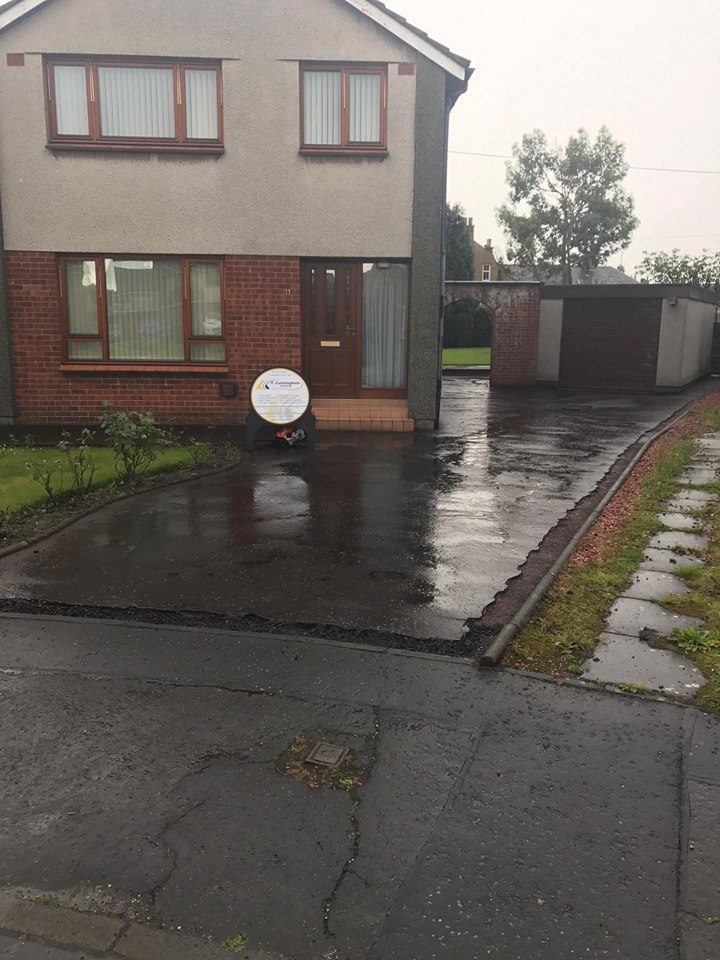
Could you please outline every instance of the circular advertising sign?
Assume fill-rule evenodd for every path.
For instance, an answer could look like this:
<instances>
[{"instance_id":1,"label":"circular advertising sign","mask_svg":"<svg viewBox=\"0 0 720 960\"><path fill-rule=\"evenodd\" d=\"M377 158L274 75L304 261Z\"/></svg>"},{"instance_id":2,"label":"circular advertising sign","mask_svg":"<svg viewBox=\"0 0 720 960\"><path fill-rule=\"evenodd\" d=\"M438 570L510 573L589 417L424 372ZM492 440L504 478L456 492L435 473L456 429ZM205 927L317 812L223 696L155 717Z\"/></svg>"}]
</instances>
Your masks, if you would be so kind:
<instances>
[{"instance_id":1,"label":"circular advertising sign","mask_svg":"<svg viewBox=\"0 0 720 960\"><path fill-rule=\"evenodd\" d=\"M307 410L310 404L310 392L307 384L299 374L288 368L277 367L266 370L256 378L251 389L251 405L255 412L265 421L274 425L286 425L297 421Z\"/></svg>"}]
</instances>

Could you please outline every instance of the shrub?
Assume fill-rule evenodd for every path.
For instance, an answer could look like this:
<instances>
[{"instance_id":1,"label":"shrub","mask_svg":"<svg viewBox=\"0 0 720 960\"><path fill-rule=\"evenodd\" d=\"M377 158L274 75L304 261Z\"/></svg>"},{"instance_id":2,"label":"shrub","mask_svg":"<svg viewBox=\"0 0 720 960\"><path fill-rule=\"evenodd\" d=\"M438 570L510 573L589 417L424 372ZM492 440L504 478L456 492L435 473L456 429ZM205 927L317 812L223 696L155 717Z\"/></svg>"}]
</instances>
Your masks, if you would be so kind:
<instances>
[{"instance_id":1,"label":"shrub","mask_svg":"<svg viewBox=\"0 0 720 960\"><path fill-rule=\"evenodd\" d=\"M61 441L57 445L57 449L64 453L66 461L72 480L71 490L81 497L85 497L91 489L96 469L96 465L90 447L95 435L93 431L84 428L77 440L73 440L69 433L63 432Z\"/></svg>"},{"instance_id":2,"label":"shrub","mask_svg":"<svg viewBox=\"0 0 720 960\"><path fill-rule=\"evenodd\" d=\"M113 411L111 403L105 402L99 421L108 446L113 450L115 457L115 469L121 481L127 483L133 483L141 473L145 472L151 463L157 458L160 448L169 446L171 442L171 435L159 425L153 415L147 412L135 412Z\"/></svg>"},{"instance_id":3,"label":"shrub","mask_svg":"<svg viewBox=\"0 0 720 960\"><path fill-rule=\"evenodd\" d=\"M485 306L474 301L462 300L449 305L445 310L443 346L447 348L483 347L492 346L492 312Z\"/></svg>"}]
</instances>

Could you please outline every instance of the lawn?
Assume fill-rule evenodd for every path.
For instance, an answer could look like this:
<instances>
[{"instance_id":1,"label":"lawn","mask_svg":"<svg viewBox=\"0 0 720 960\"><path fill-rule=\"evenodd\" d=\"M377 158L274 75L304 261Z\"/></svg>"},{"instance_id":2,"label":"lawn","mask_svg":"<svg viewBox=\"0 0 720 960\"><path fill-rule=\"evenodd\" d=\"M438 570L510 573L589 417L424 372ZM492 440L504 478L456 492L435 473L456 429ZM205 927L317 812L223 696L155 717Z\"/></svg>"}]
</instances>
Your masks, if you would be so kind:
<instances>
[{"instance_id":1,"label":"lawn","mask_svg":"<svg viewBox=\"0 0 720 960\"><path fill-rule=\"evenodd\" d=\"M0 452L0 510L8 510L13 513L23 508L41 506L47 499L46 493L38 482L33 481L26 466L29 457L65 465L65 456L54 447L36 447L31 450L21 448ZM193 466L189 448L177 446L162 451L148 469L147 474ZM93 489L106 486L118 480L114 464L114 454L110 449L92 448L92 456L97 466L93 480ZM57 474L57 492L68 491L71 487L70 471L66 468L61 476Z\"/></svg>"},{"instance_id":2,"label":"lawn","mask_svg":"<svg viewBox=\"0 0 720 960\"><path fill-rule=\"evenodd\" d=\"M485 365L490 365L491 359L491 347L476 347L474 348L447 348L443 349L442 361L444 366Z\"/></svg>"}]
</instances>

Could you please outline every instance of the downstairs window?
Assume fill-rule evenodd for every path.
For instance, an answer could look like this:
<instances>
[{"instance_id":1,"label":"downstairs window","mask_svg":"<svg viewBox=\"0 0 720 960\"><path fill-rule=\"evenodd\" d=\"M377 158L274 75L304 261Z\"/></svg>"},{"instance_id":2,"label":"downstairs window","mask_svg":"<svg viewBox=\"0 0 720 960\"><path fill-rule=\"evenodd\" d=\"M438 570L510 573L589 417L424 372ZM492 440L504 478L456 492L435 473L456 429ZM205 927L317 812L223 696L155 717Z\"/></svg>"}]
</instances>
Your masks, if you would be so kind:
<instances>
[{"instance_id":1,"label":"downstairs window","mask_svg":"<svg viewBox=\"0 0 720 960\"><path fill-rule=\"evenodd\" d=\"M61 261L61 287L65 325L66 359L71 362L182 363L223 363L226 357L224 338L222 261L188 258L65 258Z\"/></svg>"}]
</instances>

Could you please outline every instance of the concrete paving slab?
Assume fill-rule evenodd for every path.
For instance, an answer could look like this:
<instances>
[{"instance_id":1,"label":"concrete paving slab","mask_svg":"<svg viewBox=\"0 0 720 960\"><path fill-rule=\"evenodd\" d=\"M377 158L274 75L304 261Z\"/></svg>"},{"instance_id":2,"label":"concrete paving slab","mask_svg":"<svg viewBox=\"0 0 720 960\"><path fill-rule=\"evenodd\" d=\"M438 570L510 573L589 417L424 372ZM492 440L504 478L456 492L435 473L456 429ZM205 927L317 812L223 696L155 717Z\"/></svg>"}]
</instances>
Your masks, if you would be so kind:
<instances>
[{"instance_id":1,"label":"concrete paving slab","mask_svg":"<svg viewBox=\"0 0 720 960\"><path fill-rule=\"evenodd\" d=\"M708 501L698 502L682 498L679 495L674 498L665 506L668 513L680 514L686 516L699 509L706 507L708 503L712 503L714 498L710 497ZM692 519L700 519L694 517Z\"/></svg>"},{"instance_id":2,"label":"concrete paving slab","mask_svg":"<svg viewBox=\"0 0 720 960\"><path fill-rule=\"evenodd\" d=\"M720 923L713 921L709 923L702 919L693 917L683 916L680 925L680 939L681 943L679 956L684 960L716 960L720 955Z\"/></svg>"},{"instance_id":3,"label":"concrete paving slab","mask_svg":"<svg viewBox=\"0 0 720 960\"><path fill-rule=\"evenodd\" d=\"M426 639L460 640L466 618L478 617L560 519L597 486L620 455L642 435L709 388L705 385L678 396L559 394L544 389L491 391L487 383L456 379L444 385L441 428L437 433L409 435L319 435L315 451L261 448L231 472L140 495L105 508L46 541L0 562L0 596L33 598L66 603L258 615L279 623L330 624L349 629L378 630Z\"/></svg>"},{"instance_id":4,"label":"concrete paving slab","mask_svg":"<svg viewBox=\"0 0 720 960\"><path fill-rule=\"evenodd\" d=\"M0 893L0 928L20 934L30 935L73 946L78 946L99 952L108 950L123 928L124 922L116 918L78 912L53 905L23 899L11 894Z\"/></svg>"},{"instance_id":5,"label":"concrete paving slab","mask_svg":"<svg viewBox=\"0 0 720 960\"><path fill-rule=\"evenodd\" d=\"M716 498L712 494L707 491L684 488L677 492L675 496L675 501L683 502L695 505L701 507L713 502Z\"/></svg>"},{"instance_id":6,"label":"concrete paving slab","mask_svg":"<svg viewBox=\"0 0 720 960\"><path fill-rule=\"evenodd\" d=\"M718 471L712 468L699 466L695 467L689 467L679 478L680 483L691 485L701 485L713 483L718 479Z\"/></svg>"},{"instance_id":7,"label":"concrete paving slab","mask_svg":"<svg viewBox=\"0 0 720 960\"><path fill-rule=\"evenodd\" d=\"M680 566L702 567L703 563L700 559L691 555L681 555L668 550L662 550L650 548L646 548L644 552L644 560L640 565L639 570L673 573Z\"/></svg>"},{"instance_id":8,"label":"concrete paving slab","mask_svg":"<svg viewBox=\"0 0 720 960\"><path fill-rule=\"evenodd\" d=\"M717 828L720 818L720 785L706 783L696 780L690 780L688 785L689 801L692 813L688 843L688 850L685 877L686 883L684 909L705 921L713 921L720 925L720 885L718 881L718 866L720 862L720 833Z\"/></svg>"},{"instance_id":9,"label":"concrete paving slab","mask_svg":"<svg viewBox=\"0 0 720 960\"><path fill-rule=\"evenodd\" d=\"M684 616L666 611L655 603L644 600L621 598L613 606L607 621L607 629L609 633L638 638L642 630L648 629L668 637L674 628L703 627L702 619Z\"/></svg>"},{"instance_id":10,"label":"concrete paving slab","mask_svg":"<svg viewBox=\"0 0 720 960\"><path fill-rule=\"evenodd\" d=\"M689 699L707 682L698 669L686 658L672 651L654 649L637 638L605 632L592 656L583 665L583 677L600 683L631 684Z\"/></svg>"},{"instance_id":11,"label":"concrete paving slab","mask_svg":"<svg viewBox=\"0 0 720 960\"><path fill-rule=\"evenodd\" d=\"M648 601L658 601L671 594L679 594L684 595L690 592L689 588L679 577L668 574L653 571L641 570L635 574L631 585L624 592L623 597Z\"/></svg>"},{"instance_id":12,"label":"concrete paving slab","mask_svg":"<svg viewBox=\"0 0 720 960\"><path fill-rule=\"evenodd\" d=\"M720 717L698 714L693 721L692 736L687 763L688 777L700 779L720 785Z\"/></svg>"},{"instance_id":13,"label":"concrete paving slab","mask_svg":"<svg viewBox=\"0 0 720 960\"><path fill-rule=\"evenodd\" d=\"M703 550L707 548L708 540L704 535L682 531L676 531L672 530L659 533L649 541L649 548L664 550L673 550L677 547L692 550Z\"/></svg>"},{"instance_id":14,"label":"concrete paving slab","mask_svg":"<svg viewBox=\"0 0 720 960\"><path fill-rule=\"evenodd\" d=\"M669 510L659 515L658 520L665 526L672 530L692 532L697 531L701 528L701 521L697 518L682 512Z\"/></svg>"},{"instance_id":15,"label":"concrete paving slab","mask_svg":"<svg viewBox=\"0 0 720 960\"><path fill-rule=\"evenodd\" d=\"M66 949L26 939L17 939L6 936L0 935L0 956L5 960L94 960L98 954L91 954L83 950L78 951L71 948Z\"/></svg>"}]
</instances>

